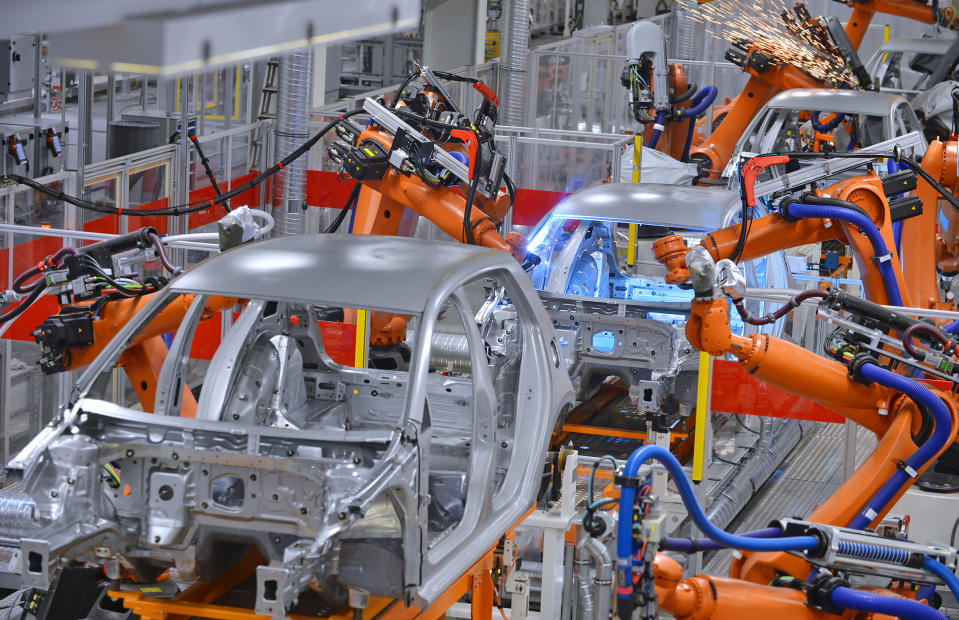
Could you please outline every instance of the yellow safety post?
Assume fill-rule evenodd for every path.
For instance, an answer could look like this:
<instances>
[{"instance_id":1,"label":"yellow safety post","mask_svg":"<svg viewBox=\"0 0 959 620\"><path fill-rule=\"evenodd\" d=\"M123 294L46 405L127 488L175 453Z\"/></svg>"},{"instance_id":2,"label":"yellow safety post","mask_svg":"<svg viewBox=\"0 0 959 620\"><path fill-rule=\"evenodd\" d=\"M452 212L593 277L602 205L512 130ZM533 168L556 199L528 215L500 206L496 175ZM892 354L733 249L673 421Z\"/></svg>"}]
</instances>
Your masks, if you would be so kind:
<instances>
[{"instance_id":1,"label":"yellow safety post","mask_svg":"<svg viewBox=\"0 0 959 620\"><path fill-rule=\"evenodd\" d=\"M369 349L369 311L362 309L357 309L356 314L356 330L355 343L354 366L358 368L365 368L367 364Z\"/></svg>"},{"instance_id":2,"label":"yellow safety post","mask_svg":"<svg viewBox=\"0 0 959 620\"><path fill-rule=\"evenodd\" d=\"M695 436L693 454L692 481L697 482L702 482L705 468L705 459L706 437L710 418L712 361L708 353L700 352L699 359L695 427Z\"/></svg>"},{"instance_id":3,"label":"yellow safety post","mask_svg":"<svg viewBox=\"0 0 959 620\"><path fill-rule=\"evenodd\" d=\"M634 135L632 182L639 183L640 175L642 152L642 136L638 134ZM627 265L632 267L635 263L637 230L637 224L631 223L628 228Z\"/></svg>"},{"instance_id":4,"label":"yellow safety post","mask_svg":"<svg viewBox=\"0 0 959 620\"><path fill-rule=\"evenodd\" d=\"M884 27L883 43L888 43L890 36L890 25L886 24ZM884 53L883 57L882 62L886 62L889 53Z\"/></svg>"}]
</instances>

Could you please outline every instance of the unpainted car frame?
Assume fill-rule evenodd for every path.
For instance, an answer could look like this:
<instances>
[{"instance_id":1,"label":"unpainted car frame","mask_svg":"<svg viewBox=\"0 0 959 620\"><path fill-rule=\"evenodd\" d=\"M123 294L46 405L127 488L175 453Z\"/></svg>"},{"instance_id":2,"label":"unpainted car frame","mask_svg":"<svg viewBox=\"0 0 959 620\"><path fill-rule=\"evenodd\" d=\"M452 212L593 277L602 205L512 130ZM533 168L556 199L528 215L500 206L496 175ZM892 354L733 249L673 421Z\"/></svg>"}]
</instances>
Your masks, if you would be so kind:
<instances>
[{"instance_id":1,"label":"unpainted car frame","mask_svg":"<svg viewBox=\"0 0 959 620\"><path fill-rule=\"evenodd\" d=\"M103 565L109 575L127 570L146 582L170 566L180 584L212 577L244 549L255 545L268 562L258 568L255 612L280 618L310 585L342 603L345 587L405 600L425 609L492 547L535 503L551 432L574 399L548 316L520 266L508 255L473 246L397 238L307 235L246 245L214 257L177 278L124 327L80 377L65 409L3 470L8 502L0 502L0 534L21 553L18 568L23 587L49 588L57 568L73 560ZM402 313L419 319L409 373L342 366L325 354L316 320L297 320L319 304ZM161 373L155 414L143 413L90 396L99 377L109 373L133 336L172 299L189 294L196 295L177 332ZM184 380L191 339L209 295L249 299L210 362L194 420L177 416L176 392ZM483 309L499 325L518 318L511 333L523 341L509 374L461 303L465 283L484 276L508 292L509 307ZM457 307L465 325L472 371L469 381L430 373L431 340L442 308ZM448 500L450 476L466 479L461 515L439 535L428 529L437 506ZM107 485L102 466L113 462L122 473L123 493ZM244 368L264 368L262 387ZM493 383L512 378L504 396ZM504 337L486 328L485 338Z\"/></svg>"}]
</instances>

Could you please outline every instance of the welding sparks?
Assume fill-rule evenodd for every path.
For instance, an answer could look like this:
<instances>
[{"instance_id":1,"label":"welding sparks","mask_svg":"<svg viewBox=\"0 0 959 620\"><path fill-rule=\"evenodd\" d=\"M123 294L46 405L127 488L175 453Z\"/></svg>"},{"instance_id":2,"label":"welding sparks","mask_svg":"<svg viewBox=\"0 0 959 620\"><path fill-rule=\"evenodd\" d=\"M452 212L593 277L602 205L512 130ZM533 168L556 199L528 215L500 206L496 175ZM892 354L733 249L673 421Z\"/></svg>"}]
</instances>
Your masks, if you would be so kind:
<instances>
[{"instance_id":1,"label":"welding sparks","mask_svg":"<svg viewBox=\"0 0 959 620\"><path fill-rule=\"evenodd\" d=\"M691 9L686 16L700 23L710 22L721 26L721 38L742 49L750 48L766 57L774 64L791 64L803 70L816 79L832 86L856 83L844 60L830 42L824 28L817 23L804 20L805 5L797 4L796 15L780 0L716 0Z\"/></svg>"}]
</instances>

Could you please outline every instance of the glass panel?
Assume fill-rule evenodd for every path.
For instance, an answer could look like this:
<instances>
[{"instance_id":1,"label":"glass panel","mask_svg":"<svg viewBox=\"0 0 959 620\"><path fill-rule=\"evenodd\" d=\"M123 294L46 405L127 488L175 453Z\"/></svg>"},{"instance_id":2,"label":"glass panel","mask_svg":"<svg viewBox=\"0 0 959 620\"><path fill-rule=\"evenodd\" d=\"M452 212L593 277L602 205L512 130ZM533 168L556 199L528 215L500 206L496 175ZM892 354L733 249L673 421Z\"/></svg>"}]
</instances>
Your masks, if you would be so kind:
<instances>
[{"instance_id":1,"label":"glass panel","mask_svg":"<svg viewBox=\"0 0 959 620\"><path fill-rule=\"evenodd\" d=\"M85 200L90 201L116 209L118 196L117 189L119 174L103 178L90 180L85 182L83 196ZM84 209L80 211L80 218L83 225L83 230L119 234L118 217L113 215L107 215Z\"/></svg>"}]
</instances>

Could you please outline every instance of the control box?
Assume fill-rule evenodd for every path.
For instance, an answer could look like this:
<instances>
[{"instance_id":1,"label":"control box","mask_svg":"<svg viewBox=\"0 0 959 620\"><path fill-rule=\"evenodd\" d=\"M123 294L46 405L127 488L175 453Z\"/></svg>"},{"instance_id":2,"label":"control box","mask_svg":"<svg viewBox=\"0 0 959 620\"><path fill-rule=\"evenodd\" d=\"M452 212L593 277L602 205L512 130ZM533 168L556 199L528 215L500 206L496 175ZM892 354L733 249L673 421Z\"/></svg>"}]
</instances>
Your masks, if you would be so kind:
<instances>
[{"instance_id":1,"label":"control box","mask_svg":"<svg viewBox=\"0 0 959 620\"><path fill-rule=\"evenodd\" d=\"M0 169L7 174L17 174L32 178L36 178L59 171L65 155L64 145L68 142L69 124L64 124L59 114L45 114L36 119L30 114L0 117L0 146L3 150L3 164Z\"/></svg>"},{"instance_id":2,"label":"control box","mask_svg":"<svg viewBox=\"0 0 959 620\"><path fill-rule=\"evenodd\" d=\"M31 96L35 80L37 50L35 36L22 36L18 37L0 38L0 102L5 101L27 98Z\"/></svg>"}]
</instances>

